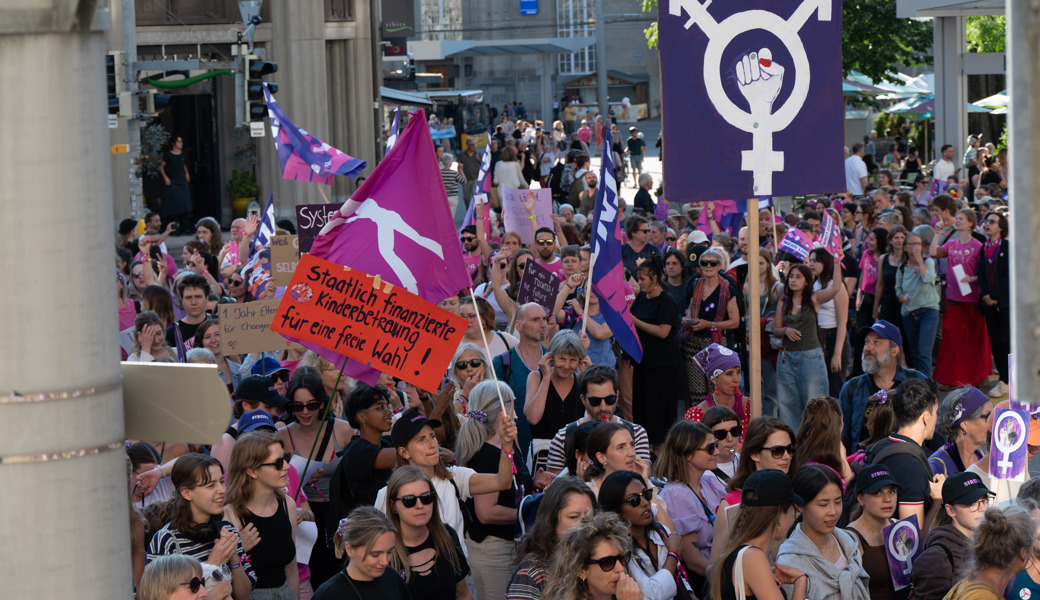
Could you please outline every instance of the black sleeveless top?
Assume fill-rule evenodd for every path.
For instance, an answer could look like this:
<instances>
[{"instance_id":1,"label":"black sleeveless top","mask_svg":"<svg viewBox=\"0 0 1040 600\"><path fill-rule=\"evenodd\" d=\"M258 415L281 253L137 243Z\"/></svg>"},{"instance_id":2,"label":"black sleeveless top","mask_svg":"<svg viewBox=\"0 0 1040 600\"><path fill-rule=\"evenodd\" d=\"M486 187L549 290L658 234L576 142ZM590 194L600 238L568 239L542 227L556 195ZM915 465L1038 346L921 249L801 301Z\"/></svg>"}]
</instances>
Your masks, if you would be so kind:
<instances>
[{"instance_id":1,"label":"black sleeveless top","mask_svg":"<svg viewBox=\"0 0 1040 600\"><path fill-rule=\"evenodd\" d=\"M557 432L568 424L584 417L585 410L580 398L580 391L576 374L574 374L572 387L566 398L562 398L554 385L550 382L546 397L545 406L541 420L536 424L531 425L533 439L553 439Z\"/></svg>"},{"instance_id":2,"label":"black sleeveless top","mask_svg":"<svg viewBox=\"0 0 1040 600\"><path fill-rule=\"evenodd\" d=\"M738 548L733 550L724 560L721 575L721 580L720 584L722 600L736 600L736 592L733 580L733 568L735 564L736 558L742 549L748 547L748 545L743 545ZM755 595L746 595L746 600L756 600ZM786 594L782 588L779 588L782 595L786 600ZM745 583L747 583L746 573L745 575Z\"/></svg>"},{"instance_id":3,"label":"black sleeveless top","mask_svg":"<svg viewBox=\"0 0 1040 600\"><path fill-rule=\"evenodd\" d=\"M253 523L260 537L260 541L250 552L252 568L256 577L254 588L278 588L286 582L285 568L295 557L295 544L292 534L292 526L286 506L286 499L281 499L275 514L269 517L260 517L250 514L243 518L242 526Z\"/></svg>"}]
</instances>

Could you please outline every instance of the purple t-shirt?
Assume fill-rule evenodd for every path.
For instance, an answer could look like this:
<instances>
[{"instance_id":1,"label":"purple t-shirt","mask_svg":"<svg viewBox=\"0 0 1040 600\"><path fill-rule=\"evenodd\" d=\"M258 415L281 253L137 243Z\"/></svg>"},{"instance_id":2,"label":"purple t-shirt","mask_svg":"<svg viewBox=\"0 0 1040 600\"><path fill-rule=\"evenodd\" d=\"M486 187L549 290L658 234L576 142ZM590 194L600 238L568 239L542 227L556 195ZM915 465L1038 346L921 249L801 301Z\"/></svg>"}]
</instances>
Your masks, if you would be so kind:
<instances>
[{"instance_id":1,"label":"purple t-shirt","mask_svg":"<svg viewBox=\"0 0 1040 600\"><path fill-rule=\"evenodd\" d=\"M678 482L669 482L662 490L660 495L666 502L669 515L675 524L676 532L681 536L693 533L697 534L697 545L704 559L710 559L713 532L714 516L721 500L727 494L713 473L707 472L701 477L701 492L705 501L705 505L686 484Z\"/></svg>"},{"instance_id":2,"label":"purple t-shirt","mask_svg":"<svg viewBox=\"0 0 1040 600\"><path fill-rule=\"evenodd\" d=\"M970 290L967 295L963 294L954 274L955 265L961 265L966 275L971 276L977 275L978 258L982 248L982 243L971 237L968 243L961 243L958 237L953 237L942 246L948 252L947 281L946 292L947 300L957 302L974 303L978 302L980 287L977 281L970 283Z\"/></svg>"}]
</instances>

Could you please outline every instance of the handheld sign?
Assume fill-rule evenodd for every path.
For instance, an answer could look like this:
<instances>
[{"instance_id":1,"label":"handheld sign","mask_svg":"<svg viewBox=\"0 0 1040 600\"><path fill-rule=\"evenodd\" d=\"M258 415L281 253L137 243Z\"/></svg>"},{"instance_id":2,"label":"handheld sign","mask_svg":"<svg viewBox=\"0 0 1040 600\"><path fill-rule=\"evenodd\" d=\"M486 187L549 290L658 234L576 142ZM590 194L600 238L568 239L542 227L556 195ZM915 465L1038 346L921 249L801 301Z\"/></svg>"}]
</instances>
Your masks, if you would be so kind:
<instances>
[{"instance_id":1,"label":"handheld sign","mask_svg":"<svg viewBox=\"0 0 1040 600\"><path fill-rule=\"evenodd\" d=\"M895 589L899 590L909 586L911 569L914 562L923 550L923 546L917 520L917 515L912 515L882 529L890 572Z\"/></svg>"},{"instance_id":2,"label":"handheld sign","mask_svg":"<svg viewBox=\"0 0 1040 600\"><path fill-rule=\"evenodd\" d=\"M1030 415L1025 411L997 408L994 413L990 455L990 472L996 479L1013 479L1022 474L1026 466L1028 433L1029 429Z\"/></svg>"},{"instance_id":3,"label":"handheld sign","mask_svg":"<svg viewBox=\"0 0 1040 600\"><path fill-rule=\"evenodd\" d=\"M312 204L296 205L297 228L299 239L298 243L300 253L309 252L315 238L328 221L341 209L343 203L332 203L328 204Z\"/></svg>"},{"instance_id":4,"label":"handheld sign","mask_svg":"<svg viewBox=\"0 0 1040 600\"><path fill-rule=\"evenodd\" d=\"M277 333L270 330L271 320L282 300L276 299L265 299L241 304L219 304L219 321L221 348L221 353L226 356L231 355L282 350L291 343Z\"/></svg>"},{"instance_id":5,"label":"handheld sign","mask_svg":"<svg viewBox=\"0 0 1040 600\"><path fill-rule=\"evenodd\" d=\"M272 268L272 278L277 286L284 287L290 281L299 259L299 239L297 235L289 235L285 236L275 236L271 238L270 248Z\"/></svg>"},{"instance_id":6,"label":"handheld sign","mask_svg":"<svg viewBox=\"0 0 1040 600\"><path fill-rule=\"evenodd\" d=\"M523 275L519 284L517 295L517 305L521 306L530 302L534 302L545 308L547 315L551 315L553 310L561 281L554 273L543 267L534 260L528 260Z\"/></svg>"},{"instance_id":7,"label":"handheld sign","mask_svg":"<svg viewBox=\"0 0 1040 600\"><path fill-rule=\"evenodd\" d=\"M523 202L527 200L534 200L535 221L538 228L544 227L553 228L552 217L552 193L550 189L538 189L516 190L503 185L499 187L502 198L502 213L505 230L518 233L521 237L523 243L529 245L533 244L532 234L529 216Z\"/></svg>"},{"instance_id":8,"label":"handheld sign","mask_svg":"<svg viewBox=\"0 0 1040 600\"><path fill-rule=\"evenodd\" d=\"M949 184L944 180L933 178L931 181L930 192L932 196L938 195L946 192L946 191L949 186Z\"/></svg>"},{"instance_id":9,"label":"handheld sign","mask_svg":"<svg viewBox=\"0 0 1040 600\"><path fill-rule=\"evenodd\" d=\"M784 251L796 256L799 260L804 261L808 256L811 250L811 241L806 233L796 228L791 228L785 235L779 243L778 250Z\"/></svg>"},{"instance_id":10,"label":"handheld sign","mask_svg":"<svg viewBox=\"0 0 1040 600\"><path fill-rule=\"evenodd\" d=\"M437 389L468 324L466 320L450 313L401 288L355 270L306 254L301 259L271 323L271 329L286 337L322 347L427 390Z\"/></svg>"},{"instance_id":11,"label":"handheld sign","mask_svg":"<svg viewBox=\"0 0 1040 600\"><path fill-rule=\"evenodd\" d=\"M826 212L822 212L821 227L816 239L836 260L840 261L843 257L842 248L841 231L834 219Z\"/></svg>"}]
</instances>

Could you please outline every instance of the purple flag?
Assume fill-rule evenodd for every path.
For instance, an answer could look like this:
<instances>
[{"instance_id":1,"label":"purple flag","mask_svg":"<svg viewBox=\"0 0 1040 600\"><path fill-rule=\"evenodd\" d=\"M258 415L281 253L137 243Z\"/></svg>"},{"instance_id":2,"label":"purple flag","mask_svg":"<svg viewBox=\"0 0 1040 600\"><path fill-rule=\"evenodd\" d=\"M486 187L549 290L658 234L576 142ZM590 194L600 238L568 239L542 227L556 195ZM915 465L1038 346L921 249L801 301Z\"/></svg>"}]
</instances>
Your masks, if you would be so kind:
<instances>
[{"instance_id":1,"label":"purple flag","mask_svg":"<svg viewBox=\"0 0 1040 600\"><path fill-rule=\"evenodd\" d=\"M944 180L933 178L931 181L930 192L932 196L935 196L946 192L946 191L949 186L948 182Z\"/></svg>"},{"instance_id":2,"label":"purple flag","mask_svg":"<svg viewBox=\"0 0 1040 600\"><path fill-rule=\"evenodd\" d=\"M400 115L401 109L399 106L394 112L394 116L390 131L387 138L386 145L386 154L390 151L398 139L400 126Z\"/></svg>"},{"instance_id":3,"label":"purple flag","mask_svg":"<svg viewBox=\"0 0 1040 600\"><path fill-rule=\"evenodd\" d=\"M1027 441L1030 424L1030 414L1025 411L1000 408L996 408L993 417L993 429L991 437L990 460L990 472L993 477L999 479L1015 479L1025 471L1027 455Z\"/></svg>"},{"instance_id":4,"label":"purple flag","mask_svg":"<svg viewBox=\"0 0 1040 600\"><path fill-rule=\"evenodd\" d=\"M740 199L736 200L714 200L713 216L721 229L736 238L743 223L743 218L748 209L748 199ZM701 206L701 211L698 218L697 228L705 233L710 239L713 233L711 229L705 208ZM758 199L759 211L773 206L772 197L765 196Z\"/></svg>"},{"instance_id":5,"label":"purple flag","mask_svg":"<svg viewBox=\"0 0 1040 600\"><path fill-rule=\"evenodd\" d=\"M883 528L883 536L890 572L895 589L899 590L907 587L910 583L911 566L924 549L919 528L917 522L917 514L911 516Z\"/></svg>"},{"instance_id":6,"label":"purple flag","mask_svg":"<svg viewBox=\"0 0 1040 600\"><path fill-rule=\"evenodd\" d=\"M804 232L796 228L791 228L784 236L779 245L778 250L787 252L797 257L799 260L804 261L808 256L812 248L812 243L808 235Z\"/></svg>"},{"instance_id":7,"label":"purple flag","mask_svg":"<svg viewBox=\"0 0 1040 600\"><path fill-rule=\"evenodd\" d=\"M593 221L591 247L593 258L589 274L592 284L592 291L596 293L604 318L622 349L638 363L642 358L642 349L632 318L627 300L633 289L624 278L621 254L621 234L614 169L611 156L611 135L605 131L600 177L601 185L597 192Z\"/></svg>"},{"instance_id":8,"label":"purple flag","mask_svg":"<svg viewBox=\"0 0 1040 600\"><path fill-rule=\"evenodd\" d=\"M485 146L485 151L482 157L482 162L479 170L474 192L474 198L471 199L462 223L463 227L473 224L475 208L475 201L476 195L481 193L486 194L491 194L491 178L489 174L491 158L490 144L491 134L491 127L489 126L487 134L487 138ZM485 211L489 210L485 197ZM485 231L490 233L490 229L486 227Z\"/></svg>"},{"instance_id":9,"label":"purple flag","mask_svg":"<svg viewBox=\"0 0 1040 600\"><path fill-rule=\"evenodd\" d=\"M843 256L842 247L841 232L840 228L831 216L827 212L823 212L822 215L820 231L817 236L817 241L836 259L840 261Z\"/></svg>"},{"instance_id":10,"label":"purple flag","mask_svg":"<svg viewBox=\"0 0 1040 600\"><path fill-rule=\"evenodd\" d=\"M263 88L273 136L284 178L301 181L315 181L319 183L331 184L333 175L342 175L353 178L360 174L367 166L366 162L352 157L329 145L296 126L284 113L271 94L265 82Z\"/></svg>"}]
</instances>

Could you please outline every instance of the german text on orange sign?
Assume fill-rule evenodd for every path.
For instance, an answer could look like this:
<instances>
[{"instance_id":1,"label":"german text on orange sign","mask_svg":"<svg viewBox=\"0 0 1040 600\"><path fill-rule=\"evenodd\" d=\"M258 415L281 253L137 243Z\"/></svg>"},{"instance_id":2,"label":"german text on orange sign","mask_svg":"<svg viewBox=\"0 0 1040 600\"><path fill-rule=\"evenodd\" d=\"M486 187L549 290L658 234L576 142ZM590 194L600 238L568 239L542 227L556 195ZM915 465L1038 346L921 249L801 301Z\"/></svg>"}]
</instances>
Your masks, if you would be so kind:
<instances>
[{"instance_id":1,"label":"german text on orange sign","mask_svg":"<svg viewBox=\"0 0 1040 600\"><path fill-rule=\"evenodd\" d=\"M419 388L432 391L437 389L468 324L466 320L450 313L405 290L368 275L304 253L301 258L271 324L271 329L283 335L336 352L398 378L416 384Z\"/></svg>"}]
</instances>

